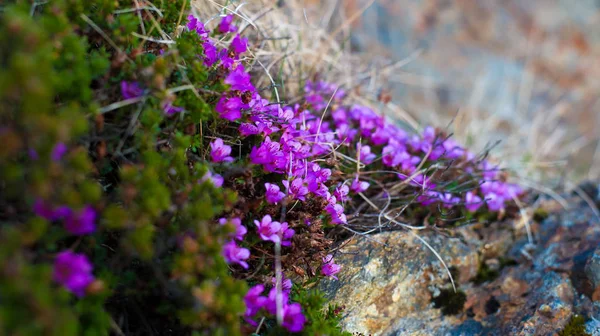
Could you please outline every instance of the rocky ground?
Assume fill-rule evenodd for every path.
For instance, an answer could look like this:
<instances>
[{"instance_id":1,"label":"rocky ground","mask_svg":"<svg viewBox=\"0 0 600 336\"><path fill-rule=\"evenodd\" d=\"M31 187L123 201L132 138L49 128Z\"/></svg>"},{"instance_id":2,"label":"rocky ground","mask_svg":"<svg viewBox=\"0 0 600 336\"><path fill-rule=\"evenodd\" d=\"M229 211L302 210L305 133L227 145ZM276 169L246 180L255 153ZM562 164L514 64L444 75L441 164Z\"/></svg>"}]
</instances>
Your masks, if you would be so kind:
<instances>
[{"instance_id":1,"label":"rocky ground","mask_svg":"<svg viewBox=\"0 0 600 336\"><path fill-rule=\"evenodd\" d=\"M585 330L591 335L600 335L600 219L589 204L577 195L565 198L570 207L566 210L556 201L544 196L536 201L536 208L528 211L533 219L530 223L533 244L529 241L524 219L508 220L487 225L475 225L443 231L416 232L438 251L450 268L456 282L457 292L453 290L447 274L438 259L411 232L399 231L354 237L337 252L336 261L343 266L337 280L323 282L319 285L333 301L345 307L343 322L346 329L360 335L586 335L576 332ZM587 191L596 204L600 205L597 186L588 185Z\"/></svg>"}]
</instances>

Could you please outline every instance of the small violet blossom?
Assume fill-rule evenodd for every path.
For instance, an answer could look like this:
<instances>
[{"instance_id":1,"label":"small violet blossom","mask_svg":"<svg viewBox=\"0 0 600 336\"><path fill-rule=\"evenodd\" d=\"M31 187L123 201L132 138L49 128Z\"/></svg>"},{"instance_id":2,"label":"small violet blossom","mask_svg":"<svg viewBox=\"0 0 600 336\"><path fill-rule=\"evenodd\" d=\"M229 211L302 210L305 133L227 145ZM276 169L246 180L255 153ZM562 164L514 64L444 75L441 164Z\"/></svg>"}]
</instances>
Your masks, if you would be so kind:
<instances>
[{"instance_id":1,"label":"small violet blossom","mask_svg":"<svg viewBox=\"0 0 600 336\"><path fill-rule=\"evenodd\" d=\"M233 224L235 231L232 238L234 238L237 240L242 241L244 236L247 232L247 228L243 225L242 226L241 219L236 217L231 219L221 218L219 220L219 224L221 225L225 225L229 223Z\"/></svg>"},{"instance_id":2,"label":"small violet blossom","mask_svg":"<svg viewBox=\"0 0 600 336\"><path fill-rule=\"evenodd\" d=\"M455 196L451 193L442 193L444 194L440 194L440 198L445 208L451 208L455 205L459 203L460 203L460 198L459 198Z\"/></svg>"},{"instance_id":3,"label":"small violet blossom","mask_svg":"<svg viewBox=\"0 0 600 336\"><path fill-rule=\"evenodd\" d=\"M216 188L219 188L223 186L224 180L222 176L217 174L213 174L212 172L208 171L207 172L203 177L197 182L202 183L206 181L210 181Z\"/></svg>"},{"instance_id":4,"label":"small violet blossom","mask_svg":"<svg viewBox=\"0 0 600 336\"><path fill-rule=\"evenodd\" d=\"M281 225L278 221L273 221L270 215L265 215L261 221L253 220L258 229L258 233L262 240L267 241L271 241L275 243L280 242L280 238L279 234L281 229Z\"/></svg>"},{"instance_id":5,"label":"small violet blossom","mask_svg":"<svg viewBox=\"0 0 600 336\"><path fill-rule=\"evenodd\" d=\"M234 32L238 29L237 28L236 26L232 24L232 22L234 18L233 14L230 14L223 17L218 27L218 29L220 33L225 33Z\"/></svg>"},{"instance_id":6,"label":"small violet blossom","mask_svg":"<svg viewBox=\"0 0 600 336\"><path fill-rule=\"evenodd\" d=\"M281 245L284 246L290 246L291 244L291 239L295 233L294 229L289 228L289 226L287 222L283 222L282 224L281 222L281 227L279 233L281 241Z\"/></svg>"},{"instance_id":7,"label":"small violet blossom","mask_svg":"<svg viewBox=\"0 0 600 336\"><path fill-rule=\"evenodd\" d=\"M64 225L66 230L73 234L78 235L83 235L90 234L94 232L96 228L95 223L97 215L93 207L88 205L76 212L70 211L68 215L66 216Z\"/></svg>"},{"instance_id":8,"label":"small violet blossom","mask_svg":"<svg viewBox=\"0 0 600 336\"><path fill-rule=\"evenodd\" d=\"M69 291L79 297L84 297L86 289L95 279L92 273L92 266L86 256L81 254L77 254L70 251L63 251L56 256L53 269L53 280L63 286Z\"/></svg>"},{"instance_id":9,"label":"small violet blossom","mask_svg":"<svg viewBox=\"0 0 600 336\"><path fill-rule=\"evenodd\" d=\"M280 191L280 187L274 184L269 183L265 183L266 193L265 197L267 202L271 204L276 204L282 200L285 196L285 194L284 193Z\"/></svg>"},{"instance_id":10,"label":"small violet blossom","mask_svg":"<svg viewBox=\"0 0 600 336\"><path fill-rule=\"evenodd\" d=\"M288 189L288 193L294 197L294 198L303 201L307 200L306 199L305 195L306 196L309 192L308 188L304 185L304 182L302 178L295 178L290 184L290 182L286 180L282 181L282 184Z\"/></svg>"},{"instance_id":11,"label":"small violet blossom","mask_svg":"<svg viewBox=\"0 0 600 336\"><path fill-rule=\"evenodd\" d=\"M245 248L237 246L235 241L231 240L223 246L222 253L227 263L232 264L236 263L243 267L244 269L248 269L249 266L245 260L249 259L250 254L249 250Z\"/></svg>"},{"instance_id":12,"label":"small violet blossom","mask_svg":"<svg viewBox=\"0 0 600 336\"><path fill-rule=\"evenodd\" d=\"M239 34L234 37L234 38L231 43L230 47L233 52L238 55L247 51L248 38L244 37L245 38L241 38Z\"/></svg>"},{"instance_id":13,"label":"small violet blossom","mask_svg":"<svg viewBox=\"0 0 600 336\"><path fill-rule=\"evenodd\" d=\"M304 329L304 325L306 321L306 317L304 315L301 310L301 305L298 303L292 303L285 306L283 310L283 317L282 326L286 328L289 332L299 332Z\"/></svg>"},{"instance_id":14,"label":"small violet blossom","mask_svg":"<svg viewBox=\"0 0 600 336\"><path fill-rule=\"evenodd\" d=\"M337 274L341 270L341 266L334 263L333 257L332 255L328 255L322 259L324 264L322 265L321 272L324 276L328 276L333 278L337 280L338 278L334 275Z\"/></svg>"},{"instance_id":15,"label":"small violet blossom","mask_svg":"<svg viewBox=\"0 0 600 336\"><path fill-rule=\"evenodd\" d=\"M122 95L124 99L131 99L139 97L143 95L144 91L137 82L133 82L121 81L120 85L121 91L121 95Z\"/></svg>"},{"instance_id":16,"label":"small violet blossom","mask_svg":"<svg viewBox=\"0 0 600 336\"><path fill-rule=\"evenodd\" d=\"M249 289L247 293L244 297L244 301L246 305L245 317L251 317L260 311L260 309L264 307L266 303L267 299L265 296L261 296L265 288L263 284L259 284Z\"/></svg>"},{"instance_id":17,"label":"small violet blossom","mask_svg":"<svg viewBox=\"0 0 600 336\"><path fill-rule=\"evenodd\" d=\"M481 197L478 196L471 191L468 191L465 195L465 208L470 212L474 212L478 210L480 208L483 203Z\"/></svg>"},{"instance_id":18,"label":"small violet blossom","mask_svg":"<svg viewBox=\"0 0 600 336\"><path fill-rule=\"evenodd\" d=\"M367 190L369 186L369 182L363 181L361 181L357 178L355 178L352 183L350 188L353 192L357 193L361 193Z\"/></svg>"},{"instance_id":19,"label":"small violet blossom","mask_svg":"<svg viewBox=\"0 0 600 336\"><path fill-rule=\"evenodd\" d=\"M234 159L230 155L232 150L231 146L225 145L223 140L221 138L217 138L212 142L210 143L211 149L211 155L212 161L216 163L223 162L232 162Z\"/></svg>"},{"instance_id":20,"label":"small violet blossom","mask_svg":"<svg viewBox=\"0 0 600 336\"><path fill-rule=\"evenodd\" d=\"M60 161L64 156L67 152L68 148L67 147L63 142L58 142L53 148L51 154L51 159L56 162Z\"/></svg>"}]
</instances>

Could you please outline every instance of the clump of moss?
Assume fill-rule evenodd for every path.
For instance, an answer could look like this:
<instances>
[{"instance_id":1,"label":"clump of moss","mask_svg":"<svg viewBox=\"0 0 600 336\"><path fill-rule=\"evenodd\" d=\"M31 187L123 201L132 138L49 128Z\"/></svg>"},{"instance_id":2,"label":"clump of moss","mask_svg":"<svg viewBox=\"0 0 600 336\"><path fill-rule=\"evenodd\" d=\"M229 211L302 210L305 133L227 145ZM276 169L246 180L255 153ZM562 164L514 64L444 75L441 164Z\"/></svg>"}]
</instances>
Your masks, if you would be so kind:
<instances>
[{"instance_id":1,"label":"clump of moss","mask_svg":"<svg viewBox=\"0 0 600 336\"><path fill-rule=\"evenodd\" d=\"M497 270L491 269L485 262L481 262L480 266L475 277L471 280L476 284L481 284L495 279L499 276L500 272Z\"/></svg>"},{"instance_id":2,"label":"clump of moss","mask_svg":"<svg viewBox=\"0 0 600 336\"><path fill-rule=\"evenodd\" d=\"M441 308L442 314L447 315L455 315L459 313L463 310L464 305L466 301L466 296L465 292L459 289L456 292L452 289L441 289L440 294L432 299L435 308Z\"/></svg>"},{"instance_id":3,"label":"clump of moss","mask_svg":"<svg viewBox=\"0 0 600 336\"><path fill-rule=\"evenodd\" d=\"M548 211L547 210L540 207L535 210L533 214L533 219L537 222L541 222L545 220L549 215Z\"/></svg>"},{"instance_id":4,"label":"clump of moss","mask_svg":"<svg viewBox=\"0 0 600 336\"><path fill-rule=\"evenodd\" d=\"M560 336L592 336L586 332L585 324L585 320L583 316L579 315L573 315L562 331L557 334Z\"/></svg>"}]
</instances>

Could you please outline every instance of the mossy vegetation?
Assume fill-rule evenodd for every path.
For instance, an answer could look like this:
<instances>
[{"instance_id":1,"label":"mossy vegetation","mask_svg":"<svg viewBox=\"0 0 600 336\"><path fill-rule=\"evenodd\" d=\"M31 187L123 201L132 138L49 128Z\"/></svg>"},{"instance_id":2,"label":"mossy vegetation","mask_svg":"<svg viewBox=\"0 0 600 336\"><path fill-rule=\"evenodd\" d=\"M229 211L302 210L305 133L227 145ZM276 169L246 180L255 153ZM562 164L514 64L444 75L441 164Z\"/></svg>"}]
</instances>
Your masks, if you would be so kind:
<instances>
[{"instance_id":1,"label":"mossy vegetation","mask_svg":"<svg viewBox=\"0 0 600 336\"><path fill-rule=\"evenodd\" d=\"M573 315L569 321L564 328L564 329L558 332L558 336L593 336L586 332L585 323L585 318L580 315Z\"/></svg>"},{"instance_id":2,"label":"mossy vegetation","mask_svg":"<svg viewBox=\"0 0 600 336\"><path fill-rule=\"evenodd\" d=\"M434 303L434 307L440 309L444 315L454 315L458 314L463 311L464 305L466 301L466 296L465 292L459 289L455 292L451 287L446 289L440 289L440 294L436 297L432 298L432 302Z\"/></svg>"}]
</instances>

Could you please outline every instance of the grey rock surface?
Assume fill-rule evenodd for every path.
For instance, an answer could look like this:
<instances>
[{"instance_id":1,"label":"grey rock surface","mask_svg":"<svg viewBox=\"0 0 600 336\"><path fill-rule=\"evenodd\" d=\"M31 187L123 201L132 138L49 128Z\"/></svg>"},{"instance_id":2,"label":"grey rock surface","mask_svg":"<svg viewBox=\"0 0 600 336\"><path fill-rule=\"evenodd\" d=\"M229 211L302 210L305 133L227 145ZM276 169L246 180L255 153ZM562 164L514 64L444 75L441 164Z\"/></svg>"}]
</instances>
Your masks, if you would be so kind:
<instances>
[{"instance_id":1,"label":"grey rock surface","mask_svg":"<svg viewBox=\"0 0 600 336\"><path fill-rule=\"evenodd\" d=\"M548 200L542 203L542 207L551 213L542 223L531 223L535 245L528 241L521 220L499 222L488 226L474 225L448 231L450 236L442 235L438 232L416 232L440 254L454 275L459 294L454 294L447 275L440 261L410 232L402 231L386 232L368 236L355 236L336 253L336 261L343 266L338 281L324 281L319 285L332 301L345 307L343 314L343 324L346 330L366 335L553 335L561 331L574 314L584 315L588 331L600 326L594 318L600 318L600 304L598 296L598 247L600 243L600 222L591 209L580 198L574 197L568 201L572 208L564 211L556 202Z\"/></svg>"}]
</instances>

